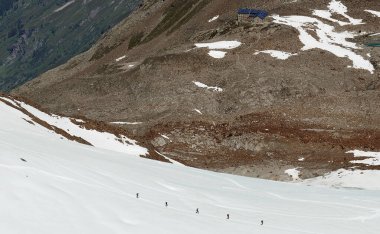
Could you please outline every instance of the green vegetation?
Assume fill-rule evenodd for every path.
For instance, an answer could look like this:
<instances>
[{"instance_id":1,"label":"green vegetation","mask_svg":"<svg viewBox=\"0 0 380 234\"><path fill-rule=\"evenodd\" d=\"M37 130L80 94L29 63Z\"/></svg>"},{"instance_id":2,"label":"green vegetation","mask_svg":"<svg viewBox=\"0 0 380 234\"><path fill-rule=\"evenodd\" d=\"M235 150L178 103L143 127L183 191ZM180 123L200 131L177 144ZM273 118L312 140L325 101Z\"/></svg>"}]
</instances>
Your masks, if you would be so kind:
<instances>
[{"instance_id":1,"label":"green vegetation","mask_svg":"<svg viewBox=\"0 0 380 234\"><path fill-rule=\"evenodd\" d=\"M85 51L107 30L130 14L133 9L138 6L141 0L116 0L111 2L102 0L95 0L89 1L85 4L81 1L77 1L60 11L54 12L67 2L66 0L0 0L0 91L8 91L20 85L46 71L64 63L75 55ZM101 56L112 48L106 47L96 55Z\"/></svg>"},{"instance_id":2,"label":"green vegetation","mask_svg":"<svg viewBox=\"0 0 380 234\"><path fill-rule=\"evenodd\" d=\"M2 15L9 10L11 7L12 9L13 4L13 0L1 0L0 3L0 16L4 16Z\"/></svg>"}]
</instances>

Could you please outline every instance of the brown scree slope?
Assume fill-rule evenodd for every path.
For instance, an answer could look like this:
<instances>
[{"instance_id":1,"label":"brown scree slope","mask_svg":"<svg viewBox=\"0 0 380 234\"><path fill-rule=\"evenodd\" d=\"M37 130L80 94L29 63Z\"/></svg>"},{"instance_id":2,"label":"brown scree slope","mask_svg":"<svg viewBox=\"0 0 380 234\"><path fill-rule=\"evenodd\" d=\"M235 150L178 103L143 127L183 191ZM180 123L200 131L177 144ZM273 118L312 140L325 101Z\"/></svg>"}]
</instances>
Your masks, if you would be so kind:
<instances>
[{"instance_id":1,"label":"brown scree slope","mask_svg":"<svg viewBox=\"0 0 380 234\"><path fill-rule=\"evenodd\" d=\"M158 151L188 165L213 170L280 180L288 179L283 170L294 167L302 167L302 178L317 176L339 168L350 168L352 155L344 153L351 149L380 150L380 49L363 47L361 55L371 54L371 61L376 67L374 75L364 70L346 68L352 63L348 58L339 58L329 52L321 50L301 51L303 45L298 38L298 31L290 27L272 23L261 25L235 25L236 11L239 7L254 7L268 10L271 14L311 16L312 9L325 9L330 1L301 0L297 1L268 0L233 1L227 0L158 0L148 1L138 10L110 31L91 49L19 88L14 93L27 97L52 111L72 116L78 115L107 122L121 121L142 123L122 126L154 145ZM380 10L377 1L342 0L352 17L363 19L366 24L342 27L335 25L337 30L380 32L380 19L366 13L364 9ZM229 51L224 59L216 59L207 55L208 49L193 49L195 42L237 40L243 43L239 48ZM286 60L278 60L266 55L253 55L257 50L280 50L299 54ZM223 92L214 92L196 87L193 81L223 88ZM209 23L208 19L220 14L218 19ZM359 44L367 38L363 37L356 39ZM114 60L123 56L127 56L119 61ZM302 156L306 161L298 161Z\"/></svg>"}]
</instances>

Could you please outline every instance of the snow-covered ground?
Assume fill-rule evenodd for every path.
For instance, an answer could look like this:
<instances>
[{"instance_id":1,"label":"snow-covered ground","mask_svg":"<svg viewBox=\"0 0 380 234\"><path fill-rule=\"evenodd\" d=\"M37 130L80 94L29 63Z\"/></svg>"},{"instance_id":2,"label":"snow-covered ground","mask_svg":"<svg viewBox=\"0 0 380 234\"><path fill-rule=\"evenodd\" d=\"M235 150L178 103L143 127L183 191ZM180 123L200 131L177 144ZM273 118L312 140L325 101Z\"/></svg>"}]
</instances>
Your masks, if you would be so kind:
<instances>
[{"instance_id":1,"label":"snow-covered ground","mask_svg":"<svg viewBox=\"0 0 380 234\"><path fill-rule=\"evenodd\" d=\"M368 157L368 158L360 160L356 160L350 162L354 163L363 164L369 165L373 165L376 166L380 165L380 152L369 152L357 150L352 150L354 151L349 151L346 153L350 153L354 154L354 157Z\"/></svg>"},{"instance_id":2,"label":"snow-covered ground","mask_svg":"<svg viewBox=\"0 0 380 234\"><path fill-rule=\"evenodd\" d=\"M138 155L145 155L149 152L144 148L136 144L136 141L132 140L125 136L115 136L114 134L105 132L101 132L94 130L85 128L79 125L74 123L71 118L68 118L55 115L50 115L22 102L5 98L0 98L12 103L16 106L19 106L33 115L46 123L64 131L73 136L82 138L83 139L91 144L96 147L120 152L132 152ZM77 122L84 122L81 120L74 120ZM32 122L34 120L28 120Z\"/></svg>"},{"instance_id":3,"label":"snow-covered ground","mask_svg":"<svg viewBox=\"0 0 380 234\"><path fill-rule=\"evenodd\" d=\"M54 13L55 13L59 12L63 10L75 2L77 0L72 0L66 3L62 6L58 8L55 10L54 9Z\"/></svg>"},{"instance_id":4,"label":"snow-covered ground","mask_svg":"<svg viewBox=\"0 0 380 234\"><path fill-rule=\"evenodd\" d=\"M140 158L134 151L122 153L81 144L65 139L53 132L35 123L31 124L32 119L20 111L6 105L0 101L0 207L0 233L77 234L131 233L135 234L158 233L166 234L207 233L229 234L233 233L294 234L355 234L359 233L376 234L380 232L380 191L343 189L336 189L262 180L217 173ZM194 213L198 207L200 214ZM260 220L264 220L264 225L260 225ZM225 219L228 213L231 219Z\"/></svg>"},{"instance_id":5,"label":"snow-covered ground","mask_svg":"<svg viewBox=\"0 0 380 234\"><path fill-rule=\"evenodd\" d=\"M219 59L224 58L227 52L215 50L210 50L208 54L212 57L214 58L218 58Z\"/></svg>"},{"instance_id":6,"label":"snow-covered ground","mask_svg":"<svg viewBox=\"0 0 380 234\"><path fill-rule=\"evenodd\" d=\"M301 182L304 184L313 185L313 186L317 185L340 188L344 187L345 188L360 189L375 190L380 191L380 171L376 170L353 170L339 169L339 170L329 173L324 176L308 179Z\"/></svg>"},{"instance_id":7,"label":"snow-covered ground","mask_svg":"<svg viewBox=\"0 0 380 234\"><path fill-rule=\"evenodd\" d=\"M203 83L197 81L193 81L193 82L197 87L206 89L216 92L222 92L223 90L222 88L215 86L209 86Z\"/></svg>"},{"instance_id":8,"label":"snow-covered ground","mask_svg":"<svg viewBox=\"0 0 380 234\"><path fill-rule=\"evenodd\" d=\"M126 55L122 56L118 58L115 59L116 62L118 62L126 58Z\"/></svg>"},{"instance_id":9,"label":"snow-covered ground","mask_svg":"<svg viewBox=\"0 0 380 234\"><path fill-rule=\"evenodd\" d=\"M286 175L287 174L295 181L300 179L299 176L300 173L299 168L291 168L293 169L289 169L285 170Z\"/></svg>"},{"instance_id":10,"label":"snow-covered ground","mask_svg":"<svg viewBox=\"0 0 380 234\"><path fill-rule=\"evenodd\" d=\"M214 21L218 19L219 17L219 15L217 15L207 21L209 22L209 23Z\"/></svg>"},{"instance_id":11,"label":"snow-covered ground","mask_svg":"<svg viewBox=\"0 0 380 234\"><path fill-rule=\"evenodd\" d=\"M377 17L380 17L380 11L368 10L364 10L367 12L368 12Z\"/></svg>"},{"instance_id":12,"label":"snow-covered ground","mask_svg":"<svg viewBox=\"0 0 380 234\"><path fill-rule=\"evenodd\" d=\"M349 58L352 62L352 67L358 69L365 69L372 73L374 72L374 68L370 61L353 51L360 49L356 44L347 40L347 39L356 37L354 33L346 32L337 32L334 26L329 25L315 18L306 16L283 16L273 15L274 21L276 23L287 25L293 27L299 31L299 39L304 44L303 51L314 49L318 49L325 50L341 58ZM315 32L318 38L316 38L308 31Z\"/></svg>"},{"instance_id":13,"label":"snow-covered ground","mask_svg":"<svg viewBox=\"0 0 380 234\"><path fill-rule=\"evenodd\" d=\"M275 23L287 25L293 27L298 30L300 40L305 46L300 50L305 51L313 49L319 49L327 51L341 58L349 58L352 62L352 66L347 66L351 68L368 70L372 75L374 72L374 67L369 60L359 54L361 48L349 40L358 35L354 32L342 31L337 31L334 24L337 23L342 26L363 24L363 20L351 17L347 14L348 9L341 1L333 0L327 6L328 10L314 10L313 15L326 20L331 21L329 25L317 18L306 16L292 15L294 16L286 16L272 15ZM286 59L286 54L281 54L281 57L279 52L273 53L275 52L269 50L269 54L278 58ZM337 20L333 18L333 15L339 15L346 19L346 21Z\"/></svg>"},{"instance_id":14,"label":"snow-covered ground","mask_svg":"<svg viewBox=\"0 0 380 234\"><path fill-rule=\"evenodd\" d=\"M194 111L201 115L203 115L203 113L198 109L194 109Z\"/></svg>"},{"instance_id":15,"label":"snow-covered ground","mask_svg":"<svg viewBox=\"0 0 380 234\"><path fill-rule=\"evenodd\" d=\"M347 14L348 10L348 9L341 1L333 0L332 0L327 7L328 7L328 10L315 10L314 9L313 14L320 17L339 24L342 26L349 25L356 25L363 24L363 20L361 19L355 19L351 17ZM350 22L345 22L338 20L332 18L332 14L337 14L342 16L348 20Z\"/></svg>"},{"instance_id":16,"label":"snow-covered ground","mask_svg":"<svg viewBox=\"0 0 380 234\"><path fill-rule=\"evenodd\" d=\"M216 41L218 42L204 43L197 43L194 45L198 48L207 48L210 50L208 54L212 57L217 59L224 58L227 52L220 50L229 50L237 48L240 46L241 46L241 42L237 41Z\"/></svg>"},{"instance_id":17,"label":"snow-covered ground","mask_svg":"<svg viewBox=\"0 0 380 234\"><path fill-rule=\"evenodd\" d=\"M233 49L239 47L241 44L241 42L237 41L217 41L219 42L203 43L196 43L195 46L199 48L207 48L211 50L214 49Z\"/></svg>"},{"instance_id":18,"label":"snow-covered ground","mask_svg":"<svg viewBox=\"0 0 380 234\"><path fill-rule=\"evenodd\" d=\"M296 53L294 54L287 52L275 50L263 50L265 51L260 51L253 53L256 55L260 54L261 53L268 54L273 57L281 60L285 60L292 56L297 55Z\"/></svg>"},{"instance_id":19,"label":"snow-covered ground","mask_svg":"<svg viewBox=\"0 0 380 234\"><path fill-rule=\"evenodd\" d=\"M138 125L143 123L141 122L110 122L111 124L122 125Z\"/></svg>"}]
</instances>

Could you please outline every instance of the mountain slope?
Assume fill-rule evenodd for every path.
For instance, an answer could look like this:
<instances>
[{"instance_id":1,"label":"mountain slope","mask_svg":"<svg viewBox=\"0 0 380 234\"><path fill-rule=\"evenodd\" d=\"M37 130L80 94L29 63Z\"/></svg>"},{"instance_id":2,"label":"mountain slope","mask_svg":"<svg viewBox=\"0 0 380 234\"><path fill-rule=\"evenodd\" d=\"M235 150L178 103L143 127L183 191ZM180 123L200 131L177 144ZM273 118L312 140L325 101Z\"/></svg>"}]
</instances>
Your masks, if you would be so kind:
<instances>
[{"instance_id":1,"label":"mountain slope","mask_svg":"<svg viewBox=\"0 0 380 234\"><path fill-rule=\"evenodd\" d=\"M64 139L36 123L31 124L32 119L17 108L17 100L1 97L0 102L0 110L2 114L0 125L0 167L2 191L0 194L1 216L0 229L6 233L82 233L195 233L247 233L254 232L270 234L279 233L288 234L309 233L344 234L357 233L375 234L379 232L378 222L380 218L380 195L379 190L334 189L276 182L215 173L166 163L143 159L136 153L128 152L122 153L81 144ZM226 214L230 214L230 220L226 219ZM194 213L197 207L201 213ZM260 220L264 220L264 225L260 225ZM28 105L22 104L26 108L31 109ZM138 200L135 193L139 193Z\"/></svg>"},{"instance_id":2,"label":"mountain slope","mask_svg":"<svg viewBox=\"0 0 380 234\"><path fill-rule=\"evenodd\" d=\"M26 96L51 110L68 115L81 115L108 122L117 122L123 127L152 143L159 152L187 165L213 170L277 180L291 180L286 170L294 168L301 168L300 178L306 179L338 170L356 167L351 150L380 151L380 75L379 70L380 54L378 48L365 46L368 42L379 40L380 18L371 12L380 12L376 1L337 0L321 1L252 1L202 0L195 1L169 0L163 1L146 1L142 7L110 31L88 51L71 59L68 63L50 71L13 92ZM250 7L268 10L271 16L262 24L236 24L236 12L239 7ZM361 169L379 169L379 165L361 166Z\"/></svg>"},{"instance_id":3,"label":"mountain slope","mask_svg":"<svg viewBox=\"0 0 380 234\"><path fill-rule=\"evenodd\" d=\"M25 1L1 1L0 10L0 91L8 91L22 84L46 71L66 62L70 58L86 50L107 30L113 26L132 12L141 1L136 0L118 0L110 2L97 0L88 1L86 0L80 0L64 1L60 0L50 1L33 1L29 0Z\"/></svg>"}]
</instances>

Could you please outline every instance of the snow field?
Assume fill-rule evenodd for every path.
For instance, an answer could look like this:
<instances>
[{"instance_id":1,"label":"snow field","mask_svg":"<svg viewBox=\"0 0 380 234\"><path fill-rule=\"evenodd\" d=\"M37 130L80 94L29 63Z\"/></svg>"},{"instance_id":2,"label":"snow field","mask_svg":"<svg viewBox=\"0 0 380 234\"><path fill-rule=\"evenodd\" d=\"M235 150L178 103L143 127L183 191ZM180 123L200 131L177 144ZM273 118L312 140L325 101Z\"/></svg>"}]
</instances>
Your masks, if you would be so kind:
<instances>
[{"instance_id":1,"label":"snow field","mask_svg":"<svg viewBox=\"0 0 380 234\"><path fill-rule=\"evenodd\" d=\"M24 119L29 120L28 116L0 102L1 121L0 126L0 207L0 229L6 234L21 233L57 234L78 233L82 234L119 233L161 233L165 234L178 233L237 233L294 234L315 233L336 234L379 233L380 209L380 191L335 189L277 182L222 174L176 165L139 158L135 151L121 153L94 147L63 139L54 132L48 131L41 126L28 123ZM199 208L200 214L195 214L195 209ZM136 193L140 193L140 198L136 199ZM230 214L230 219L226 220L226 214ZM264 225L260 226L260 220L264 220ZM165 201L169 206L165 207Z\"/></svg>"},{"instance_id":2,"label":"snow field","mask_svg":"<svg viewBox=\"0 0 380 234\"><path fill-rule=\"evenodd\" d=\"M2 99L13 102L16 106L18 105L41 120L46 122L51 125L61 129L73 136L80 137L94 146L100 148L121 152L132 152L138 155L143 155L147 154L148 150L136 144L137 142L125 136L115 136L114 134L103 132L99 132L95 130L87 129L76 124L74 124L70 118L63 117L55 115L50 115L40 111L33 107L22 102L14 101L8 99L2 98ZM81 122L80 120L75 121Z\"/></svg>"}]
</instances>

